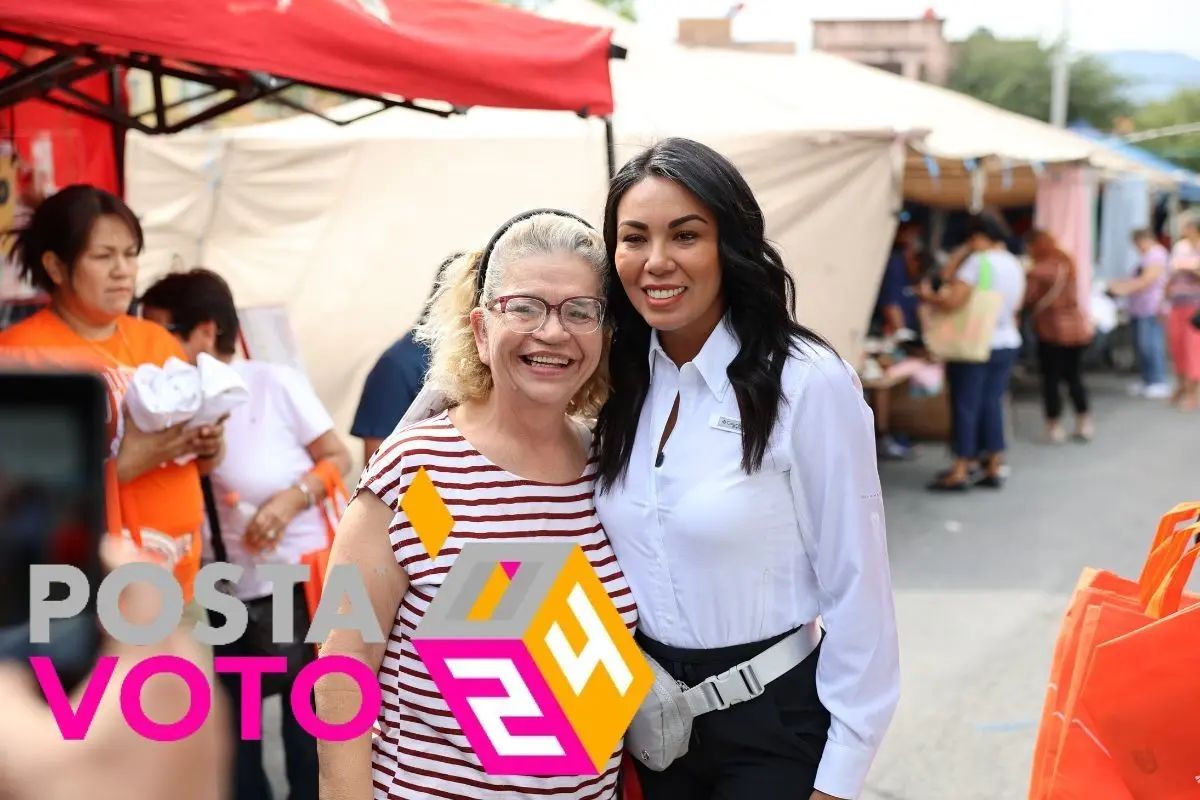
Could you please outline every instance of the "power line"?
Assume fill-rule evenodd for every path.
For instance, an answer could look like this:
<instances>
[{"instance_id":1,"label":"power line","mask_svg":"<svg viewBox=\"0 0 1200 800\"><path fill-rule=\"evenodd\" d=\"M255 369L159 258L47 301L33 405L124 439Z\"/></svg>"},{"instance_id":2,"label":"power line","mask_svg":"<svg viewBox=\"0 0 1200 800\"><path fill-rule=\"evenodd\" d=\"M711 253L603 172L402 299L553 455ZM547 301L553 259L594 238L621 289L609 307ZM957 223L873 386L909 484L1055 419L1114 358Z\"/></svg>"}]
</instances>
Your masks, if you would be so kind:
<instances>
[{"instance_id":1,"label":"power line","mask_svg":"<svg viewBox=\"0 0 1200 800\"><path fill-rule=\"evenodd\" d=\"M1200 122L1195 122L1142 131L1118 135L1121 139L1127 142L1138 142L1196 133L1200 133Z\"/></svg>"}]
</instances>

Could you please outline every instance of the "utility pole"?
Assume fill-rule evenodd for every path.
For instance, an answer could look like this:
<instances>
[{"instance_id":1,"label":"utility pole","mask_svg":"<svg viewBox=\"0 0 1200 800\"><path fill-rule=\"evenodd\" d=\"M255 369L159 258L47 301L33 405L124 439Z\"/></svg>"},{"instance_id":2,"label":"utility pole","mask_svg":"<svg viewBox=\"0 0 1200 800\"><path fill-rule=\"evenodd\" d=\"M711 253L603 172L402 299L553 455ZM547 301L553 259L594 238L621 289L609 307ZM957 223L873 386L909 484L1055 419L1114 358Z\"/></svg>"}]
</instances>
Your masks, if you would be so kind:
<instances>
[{"instance_id":1,"label":"utility pole","mask_svg":"<svg viewBox=\"0 0 1200 800\"><path fill-rule=\"evenodd\" d=\"M1052 74L1052 87L1050 117L1051 124L1064 129L1068 123L1068 108L1070 77L1070 29L1071 21L1070 6L1071 0L1060 0L1062 7L1062 29L1055 55Z\"/></svg>"}]
</instances>

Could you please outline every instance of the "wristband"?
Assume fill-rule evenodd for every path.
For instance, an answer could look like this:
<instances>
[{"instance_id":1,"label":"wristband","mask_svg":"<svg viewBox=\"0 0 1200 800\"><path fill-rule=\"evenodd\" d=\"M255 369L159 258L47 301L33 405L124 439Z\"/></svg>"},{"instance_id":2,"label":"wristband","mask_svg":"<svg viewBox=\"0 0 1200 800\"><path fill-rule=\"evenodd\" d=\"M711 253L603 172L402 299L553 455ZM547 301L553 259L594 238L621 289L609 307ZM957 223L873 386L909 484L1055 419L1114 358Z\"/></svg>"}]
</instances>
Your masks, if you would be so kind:
<instances>
[{"instance_id":1,"label":"wristband","mask_svg":"<svg viewBox=\"0 0 1200 800\"><path fill-rule=\"evenodd\" d=\"M308 509L313 507L314 503L314 499L312 491L302 479L296 482L295 486L303 495L305 499L305 508Z\"/></svg>"}]
</instances>

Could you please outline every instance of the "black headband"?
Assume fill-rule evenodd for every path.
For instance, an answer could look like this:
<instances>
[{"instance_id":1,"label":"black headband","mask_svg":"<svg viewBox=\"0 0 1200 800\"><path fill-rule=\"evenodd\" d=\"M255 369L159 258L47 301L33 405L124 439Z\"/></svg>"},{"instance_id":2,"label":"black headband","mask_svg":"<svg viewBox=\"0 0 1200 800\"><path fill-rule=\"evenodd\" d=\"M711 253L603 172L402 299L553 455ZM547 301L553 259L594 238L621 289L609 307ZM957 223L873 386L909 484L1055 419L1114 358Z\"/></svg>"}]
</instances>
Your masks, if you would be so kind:
<instances>
[{"instance_id":1,"label":"black headband","mask_svg":"<svg viewBox=\"0 0 1200 800\"><path fill-rule=\"evenodd\" d=\"M498 229L487 245L479 261L477 269L475 297L477 303L481 302L486 279L488 262L497 243L515 224L539 215L548 214L571 219L579 222L592 231L596 231L593 225L581 217L570 212L549 208L540 208L527 211L513 217Z\"/></svg>"}]
</instances>

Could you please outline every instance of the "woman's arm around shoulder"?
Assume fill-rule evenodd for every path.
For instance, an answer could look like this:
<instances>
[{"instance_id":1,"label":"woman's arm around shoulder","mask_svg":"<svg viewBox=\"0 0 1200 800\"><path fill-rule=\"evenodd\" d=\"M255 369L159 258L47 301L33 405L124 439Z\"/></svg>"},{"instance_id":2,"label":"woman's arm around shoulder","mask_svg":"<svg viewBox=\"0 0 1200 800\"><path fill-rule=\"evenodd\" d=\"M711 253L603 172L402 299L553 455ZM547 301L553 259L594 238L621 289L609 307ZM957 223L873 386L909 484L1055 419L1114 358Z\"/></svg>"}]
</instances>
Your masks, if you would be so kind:
<instances>
[{"instance_id":1,"label":"woman's arm around shoulder","mask_svg":"<svg viewBox=\"0 0 1200 800\"><path fill-rule=\"evenodd\" d=\"M881 486L877 468L873 417L854 369L845 361L828 351L814 353L794 376L789 438L793 499L799 527L820 587L819 607L826 632L817 671L818 691L832 718L828 741L818 770L815 788L830 796L850 800L859 797L875 755L894 714L899 697L899 651Z\"/></svg>"},{"instance_id":2,"label":"woman's arm around shoulder","mask_svg":"<svg viewBox=\"0 0 1200 800\"><path fill-rule=\"evenodd\" d=\"M361 577L385 642L366 643L358 630L333 629L321 650L321 656L337 655L348 656L364 663L373 674L378 674L386 651L386 639L393 629L396 613L409 587L408 576L396 559L389 531L395 519L403 514L397 484L403 469L403 443L388 441L385 446L392 445L386 458L376 457L364 472L359 489L347 508L334 539L328 567L347 565L355 568ZM372 763L372 737L369 731L357 739L342 742L318 741L321 800L362 800L373 796ZM362 701L361 694L354 680L340 673L331 673L320 678L316 686L316 706L318 715L323 721L334 724L346 723L356 715Z\"/></svg>"}]
</instances>

